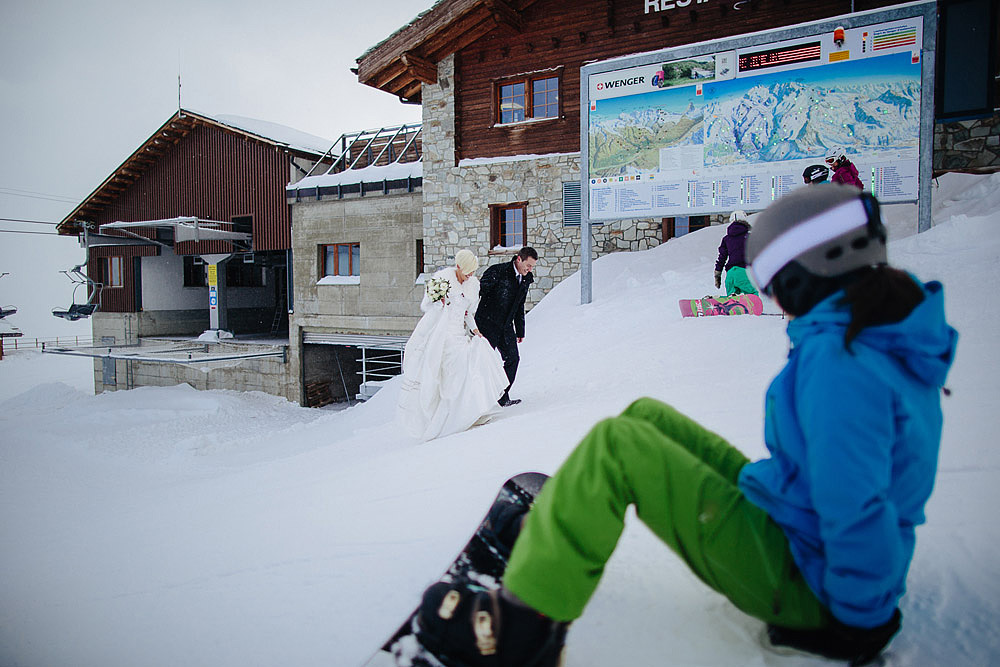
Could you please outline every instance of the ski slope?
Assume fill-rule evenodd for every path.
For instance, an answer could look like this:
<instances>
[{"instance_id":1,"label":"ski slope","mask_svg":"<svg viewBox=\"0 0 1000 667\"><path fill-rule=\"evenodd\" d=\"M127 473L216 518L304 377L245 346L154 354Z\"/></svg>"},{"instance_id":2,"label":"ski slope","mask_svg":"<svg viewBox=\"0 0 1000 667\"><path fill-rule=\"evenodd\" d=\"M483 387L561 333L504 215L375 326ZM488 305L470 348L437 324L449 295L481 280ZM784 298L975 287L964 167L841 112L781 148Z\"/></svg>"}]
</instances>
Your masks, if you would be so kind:
<instances>
[{"instance_id":1,"label":"ski slope","mask_svg":"<svg viewBox=\"0 0 1000 667\"><path fill-rule=\"evenodd\" d=\"M786 321L778 316L681 319L676 301L711 293L714 258L724 228L716 225L644 252L613 254L594 262L594 302L580 307L578 274L561 283L530 312L514 396L525 400L484 426L420 445L393 422L398 381L392 381L368 403L340 411L306 409L261 393L193 390L185 385L92 395L93 370L90 360L19 352L0 361L0 664L8 667L359 666L400 622L467 539L504 478L524 470L552 473L591 425L645 394L670 403L728 439L752 458L763 456L762 409L764 390L787 356ZM997 332L1000 328L1000 173L991 177L948 175L934 189L935 228L917 236L913 206L889 209L890 261L927 279L944 281L948 316L961 335L950 381L938 478L918 540L903 608L904 629L891 646L891 663L904 666L1000 664L1000 521L1000 449L993 437L1000 431ZM632 516L591 604L569 633L566 665L573 667L628 665L807 667L827 662L773 654L758 643L763 624L743 615L699 581Z\"/></svg>"}]
</instances>

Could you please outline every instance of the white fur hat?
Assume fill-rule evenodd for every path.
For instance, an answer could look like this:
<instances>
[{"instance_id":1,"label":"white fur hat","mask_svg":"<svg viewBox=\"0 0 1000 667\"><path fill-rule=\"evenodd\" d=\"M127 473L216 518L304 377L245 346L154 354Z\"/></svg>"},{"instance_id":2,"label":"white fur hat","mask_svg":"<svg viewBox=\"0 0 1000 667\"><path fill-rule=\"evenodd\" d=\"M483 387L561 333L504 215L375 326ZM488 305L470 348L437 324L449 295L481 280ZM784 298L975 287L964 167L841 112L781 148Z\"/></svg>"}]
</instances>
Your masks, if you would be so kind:
<instances>
[{"instance_id":1,"label":"white fur hat","mask_svg":"<svg viewBox=\"0 0 1000 667\"><path fill-rule=\"evenodd\" d=\"M456 265L464 274L469 275L473 274L477 269L479 264L478 260L474 253L467 249L462 249L456 253L455 259Z\"/></svg>"}]
</instances>

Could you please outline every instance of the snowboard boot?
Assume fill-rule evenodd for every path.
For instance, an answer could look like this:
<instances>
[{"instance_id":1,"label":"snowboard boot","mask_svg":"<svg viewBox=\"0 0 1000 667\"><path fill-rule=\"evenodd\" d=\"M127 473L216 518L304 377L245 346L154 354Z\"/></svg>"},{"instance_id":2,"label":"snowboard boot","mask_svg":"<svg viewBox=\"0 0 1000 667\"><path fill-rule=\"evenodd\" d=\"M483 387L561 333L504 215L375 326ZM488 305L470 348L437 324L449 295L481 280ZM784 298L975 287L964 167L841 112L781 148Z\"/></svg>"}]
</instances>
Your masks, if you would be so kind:
<instances>
[{"instance_id":1,"label":"snowboard boot","mask_svg":"<svg viewBox=\"0 0 1000 667\"><path fill-rule=\"evenodd\" d=\"M770 644L775 647L791 648L835 660L847 660L851 667L860 667L873 663L901 627L902 615L897 608L892 617L885 624L868 629L847 626L834 620L829 627L817 629L794 629L768 624L767 633Z\"/></svg>"},{"instance_id":2,"label":"snowboard boot","mask_svg":"<svg viewBox=\"0 0 1000 667\"><path fill-rule=\"evenodd\" d=\"M556 667L560 662L568 624L556 622L526 606L508 600L497 590L486 590L467 580L437 582L426 591L415 621L416 636L422 647L447 667Z\"/></svg>"}]
</instances>

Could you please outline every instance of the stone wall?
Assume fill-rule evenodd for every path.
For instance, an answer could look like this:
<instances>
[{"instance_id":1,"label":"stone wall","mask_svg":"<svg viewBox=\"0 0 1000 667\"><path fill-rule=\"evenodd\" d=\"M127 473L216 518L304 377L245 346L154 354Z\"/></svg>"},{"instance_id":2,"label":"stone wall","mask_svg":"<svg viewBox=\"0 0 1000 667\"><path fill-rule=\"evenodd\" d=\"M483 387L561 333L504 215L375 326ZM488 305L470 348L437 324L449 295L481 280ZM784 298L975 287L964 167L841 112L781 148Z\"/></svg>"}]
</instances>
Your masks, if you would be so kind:
<instances>
[{"instance_id":1,"label":"stone wall","mask_svg":"<svg viewBox=\"0 0 1000 667\"><path fill-rule=\"evenodd\" d=\"M933 167L935 171L960 170L977 170L1000 167L1000 113L988 117L977 119L939 123L935 125L934 142Z\"/></svg>"},{"instance_id":2,"label":"stone wall","mask_svg":"<svg viewBox=\"0 0 1000 667\"><path fill-rule=\"evenodd\" d=\"M536 280L528 296L528 307L538 302L549 290L580 267L580 226L564 226L562 211L562 182L580 181L580 152L551 155L464 161L456 165L455 146L454 56L449 56L438 64L438 84L422 86L423 114L423 231L425 242L425 262L428 272L452 264L457 250L468 247L480 257L481 266L510 260L516 249L493 250L490 246L490 205L527 201L527 243L537 250L540 258L535 271ZM592 227L592 258L611 252L643 250L659 245L662 240L661 222L657 220L623 220Z\"/></svg>"}]
</instances>

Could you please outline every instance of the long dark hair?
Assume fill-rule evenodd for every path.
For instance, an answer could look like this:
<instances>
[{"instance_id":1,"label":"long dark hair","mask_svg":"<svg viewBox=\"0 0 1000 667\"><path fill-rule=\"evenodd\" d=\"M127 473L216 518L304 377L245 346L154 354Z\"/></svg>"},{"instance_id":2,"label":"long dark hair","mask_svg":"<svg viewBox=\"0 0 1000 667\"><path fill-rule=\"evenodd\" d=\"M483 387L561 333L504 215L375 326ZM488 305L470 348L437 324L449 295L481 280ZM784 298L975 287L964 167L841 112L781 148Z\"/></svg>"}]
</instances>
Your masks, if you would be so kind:
<instances>
[{"instance_id":1,"label":"long dark hair","mask_svg":"<svg viewBox=\"0 0 1000 667\"><path fill-rule=\"evenodd\" d=\"M850 349L851 342L867 327L895 323L904 320L924 298L923 290L917 282L906 272L884 265L861 269L852 276L852 280L844 287L845 294L839 302L849 305L851 310L851 319L845 334L845 348Z\"/></svg>"}]
</instances>

